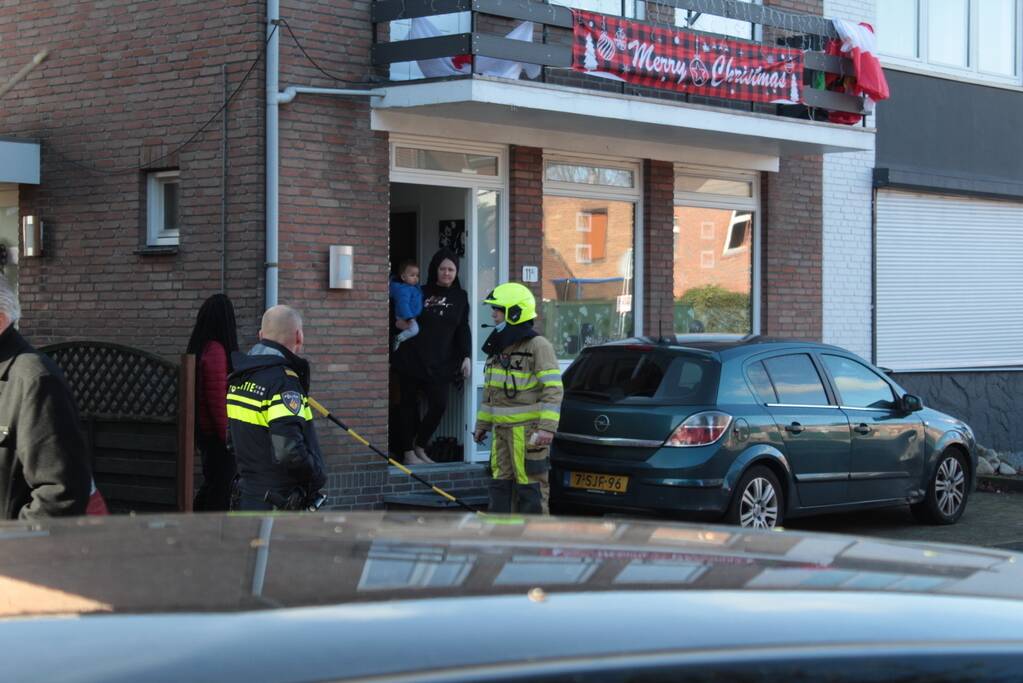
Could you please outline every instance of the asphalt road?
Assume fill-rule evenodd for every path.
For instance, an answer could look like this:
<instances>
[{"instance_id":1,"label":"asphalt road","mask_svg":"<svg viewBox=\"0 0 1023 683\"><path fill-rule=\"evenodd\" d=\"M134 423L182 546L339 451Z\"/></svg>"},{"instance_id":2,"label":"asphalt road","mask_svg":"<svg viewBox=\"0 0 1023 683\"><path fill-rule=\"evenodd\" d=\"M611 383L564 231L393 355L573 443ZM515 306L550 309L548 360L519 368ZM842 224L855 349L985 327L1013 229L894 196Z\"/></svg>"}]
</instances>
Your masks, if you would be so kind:
<instances>
[{"instance_id":1,"label":"asphalt road","mask_svg":"<svg viewBox=\"0 0 1023 683\"><path fill-rule=\"evenodd\" d=\"M788 529L839 533L904 540L976 545L1023 551L1023 493L1006 493L974 492L968 501L967 508L959 522L950 526L923 525L915 521L907 507L884 509L797 519L785 525Z\"/></svg>"}]
</instances>

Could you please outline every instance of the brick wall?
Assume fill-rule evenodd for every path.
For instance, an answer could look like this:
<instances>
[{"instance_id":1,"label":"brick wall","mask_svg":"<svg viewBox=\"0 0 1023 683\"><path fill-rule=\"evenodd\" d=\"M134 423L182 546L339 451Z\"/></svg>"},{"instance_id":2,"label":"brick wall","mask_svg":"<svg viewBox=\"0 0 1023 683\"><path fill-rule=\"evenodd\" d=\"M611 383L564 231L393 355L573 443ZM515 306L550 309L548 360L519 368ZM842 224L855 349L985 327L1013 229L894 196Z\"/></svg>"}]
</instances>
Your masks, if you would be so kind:
<instances>
[{"instance_id":1,"label":"brick wall","mask_svg":"<svg viewBox=\"0 0 1023 683\"><path fill-rule=\"evenodd\" d=\"M822 164L821 156L782 158L779 172L763 174L762 286L761 330L764 335L820 340L822 332Z\"/></svg>"},{"instance_id":2,"label":"brick wall","mask_svg":"<svg viewBox=\"0 0 1023 683\"><path fill-rule=\"evenodd\" d=\"M305 316L306 356L314 367L312 394L366 439L386 453L388 410L388 304L389 184L386 134L370 131L369 98L301 95L280 109L280 252L279 301L297 307ZM325 70L343 80L326 79L302 54L286 29L281 40L281 88L294 84L336 88L364 82L370 73L369 52L372 29L369 19L369 2L355 2L343 7L328 1L299 0L282 3L281 12L309 54ZM329 492L333 507L363 508L376 506L387 478L387 464L332 424L322 421L317 426L329 472ZM354 246L355 287L349 291L328 289L329 245Z\"/></svg>"},{"instance_id":3,"label":"brick wall","mask_svg":"<svg viewBox=\"0 0 1023 683\"><path fill-rule=\"evenodd\" d=\"M872 203L873 199L872 170L875 164L873 152L825 155L823 169L823 341L845 347L866 358L871 359L872 333ZM875 0L824 0L825 16L840 17L853 21L875 22ZM872 116L867 125L875 125Z\"/></svg>"},{"instance_id":4,"label":"brick wall","mask_svg":"<svg viewBox=\"0 0 1023 683\"><path fill-rule=\"evenodd\" d=\"M762 192L762 251L761 332L766 335L818 340L822 338L822 182L823 162L820 156L782 158L778 173L763 173ZM823 0L765 0L764 4L781 10L823 16Z\"/></svg>"},{"instance_id":5,"label":"brick wall","mask_svg":"<svg viewBox=\"0 0 1023 683\"><path fill-rule=\"evenodd\" d=\"M673 229L674 194L674 167L671 162L644 160L643 251L644 331L649 335L667 334L673 330L673 267L674 234Z\"/></svg>"},{"instance_id":6,"label":"brick wall","mask_svg":"<svg viewBox=\"0 0 1023 683\"><path fill-rule=\"evenodd\" d=\"M43 46L51 56L4 98L0 135L33 137L42 141L42 184L21 187L20 212L40 214L46 226L45 256L21 260L20 289L24 313L21 329L37 346L70 339L99 339L127 344L172 357L183 352L199 305L220 286L221 119L179 153L154 166L181 169L181 244L175 255L139 256L145 216L145 176L137 167L183 143L220 109L224 96L223 67L234 90L261 49L263 2L179 0L162 4L124 0L113 2L26 0L6 5L0 15L0 74L13 74ZM228 197L226 290L236 305L242 337L253 338L262 304L263 136L263 69L260 63L228 110Z\"/></svg>"},{"instance_id":7,"label":"brick wall","mask_svg":"<svg viewBox=\"0 0 1023 683\"><path fill-rule=\"evenodd\" d=\"M544 281L542 270L543 252L543 154L540 148L517 146L510 146L510 175L509 179L510 193L509 280L521 281L523 265L532 265L540 269L539 283L526 283L540 302L542 295L540 283ZM543 322L541 318L536 328L542 331Z\"/></svg>"}]
</instances>

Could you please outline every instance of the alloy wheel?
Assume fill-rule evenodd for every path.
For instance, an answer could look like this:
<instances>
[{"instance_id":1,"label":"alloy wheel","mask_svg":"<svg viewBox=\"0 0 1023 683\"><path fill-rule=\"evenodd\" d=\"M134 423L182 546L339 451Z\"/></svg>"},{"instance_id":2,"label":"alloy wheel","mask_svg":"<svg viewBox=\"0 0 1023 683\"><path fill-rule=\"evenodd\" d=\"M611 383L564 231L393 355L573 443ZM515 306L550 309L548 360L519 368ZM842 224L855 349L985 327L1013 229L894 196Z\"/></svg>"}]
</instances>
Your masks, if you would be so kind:
<instances>
[{"instance_id":1,"label":"alloy wheel","mask_svg":"<svg viewBox=\"0 0 1023 683\"><path fill-rule=\"evenodd\" d=\"M775 528L778 518L778 498L774 487L770 481L761 477L755 477L749 481L740 498L739 515L740 526L750 528Z\"/></svg>"},{"instance_id":2,"label":"alloy wheel","mask_svg":"<svg viewBox=\"0 0 1023 683\"><path fill-rule=\"evenodd\" d=\"M954 516L964 501L966 484L965 473L958 459L954 457L947 457L940 465L935 477L935 498L941 513L949 517Z\"/></svg>"}]
</instances>

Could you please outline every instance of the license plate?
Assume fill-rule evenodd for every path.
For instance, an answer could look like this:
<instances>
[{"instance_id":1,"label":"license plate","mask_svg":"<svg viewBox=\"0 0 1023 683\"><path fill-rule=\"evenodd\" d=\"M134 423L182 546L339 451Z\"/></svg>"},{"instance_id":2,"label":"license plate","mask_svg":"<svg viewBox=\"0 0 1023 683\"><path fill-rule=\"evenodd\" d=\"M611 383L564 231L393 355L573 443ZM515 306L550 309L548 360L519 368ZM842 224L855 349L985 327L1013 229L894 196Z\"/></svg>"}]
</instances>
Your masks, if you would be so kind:
<instances>
[{"instance_id":1,"label":"license plate","mask_svg":"<svg viewBox=\"0 0 1023 683\"><path fill-rule=\"evenodd\" d=\"M606 491L611 493L622 494L626 492L629 477L628 476L600 474L581 472L569 472L569 477L568 486L571 488Z\"/></svg>"}]
</instances>

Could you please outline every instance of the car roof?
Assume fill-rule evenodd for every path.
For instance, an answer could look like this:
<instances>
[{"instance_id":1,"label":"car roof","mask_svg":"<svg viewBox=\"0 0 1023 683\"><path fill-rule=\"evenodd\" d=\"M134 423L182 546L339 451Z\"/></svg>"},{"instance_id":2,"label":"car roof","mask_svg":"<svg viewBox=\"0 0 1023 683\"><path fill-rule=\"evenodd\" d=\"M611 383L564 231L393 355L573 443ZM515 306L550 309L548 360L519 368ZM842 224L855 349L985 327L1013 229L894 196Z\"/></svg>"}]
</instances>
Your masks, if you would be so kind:
<instances>
[{"instance_id":1,"label":"car roof","mask_svg":"<svg viewBox=\"0 0 1023 683\"><path fill-rule=\"evenodd\" d=\"M738 337L731 335L680 334L661 337L646 336L613 341L589 348L594 349L641 345L652 345L674 350L686 350L713 354L723 359L775 350L792 349L825 350L848 353L844 348L813 341L756 335Z\"/></svg>"}]
</instances>

